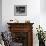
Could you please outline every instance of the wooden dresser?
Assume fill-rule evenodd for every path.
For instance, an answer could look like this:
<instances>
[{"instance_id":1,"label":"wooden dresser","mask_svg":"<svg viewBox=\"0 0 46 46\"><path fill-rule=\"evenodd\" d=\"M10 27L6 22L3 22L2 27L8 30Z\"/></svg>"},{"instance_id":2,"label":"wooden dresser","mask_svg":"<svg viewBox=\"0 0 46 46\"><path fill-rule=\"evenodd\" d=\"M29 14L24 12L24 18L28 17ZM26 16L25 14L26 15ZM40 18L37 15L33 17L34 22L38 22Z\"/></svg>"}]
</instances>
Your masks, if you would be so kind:
<instances>
[{"instance_id":1,"label":"wooden dresser","mask_svg":"<svg viewBox=\"0 0 46 46\"><path fill-rule=\"evenodd\" d=\"M12 33L12 37L13 41L20 43L24 43L23 44L22 46L33 46L33 30L31 29L33 29L32 25L34 24L32 23L6 23L10 26L8 27L10 32Z\"/></svg>"}]
</instances>

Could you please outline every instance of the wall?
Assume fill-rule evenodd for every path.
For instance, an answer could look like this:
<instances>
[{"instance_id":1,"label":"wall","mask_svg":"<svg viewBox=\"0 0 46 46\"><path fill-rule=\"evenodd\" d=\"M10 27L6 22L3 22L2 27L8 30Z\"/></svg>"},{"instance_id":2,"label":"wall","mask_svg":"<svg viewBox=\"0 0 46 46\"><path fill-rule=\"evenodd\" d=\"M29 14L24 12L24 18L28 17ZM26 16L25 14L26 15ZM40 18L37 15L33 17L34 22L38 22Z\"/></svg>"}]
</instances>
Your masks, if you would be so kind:
<instances>
[{"instance_id":1,"label":"wall","mask_svg":"<svg viewBox=\"0 0 46 46\"><path fill-rule=\"evenodd\" d=\"M40 23L40 0L19 0L21 1L17 0L2 0L2 23L3 29L1 30L6 31L8 30L7 22L11 19L16 19L20 21L18 22L25 22L25 20L30 20L31 23L34 23L33 28L33 44L34 46L38 46L38 40L36 36L36 26L37 28ZM27 16L14 16L14 5L27 5ZM37 39L37 40L36 41L36 39Z\"/></svg>"},{"instance_id":2,"label":"wall","mask_svg":"<svg viewBox=\"0 0 46 46\"><path fill-rule=\"evenodd\" d=\"M23 0L25 1L21 0L20 2L17 0L3 0L2 3L2 18L3 26L5 26L8 20L13 19L15 19L19 20L20 22L24 22L25 18L29 19L31 22L38 23L36 22L40 23L39 22L40 17L39 19L40 11L40 0L39 1L37 0ZM14 5L19 5L17 4L22 5L20 4L24 5L27 5L27 16L14 16ZM20 19L18 19L18 18L19 18ZM23 19L22 20L22 18L23 18ZM38 21L37 22L37 20L38 20Z\"/></svg>"},{"instance_id":3,"label":"wall","mask_svg":"<svg viewBox=\"0 0 46 46\"><path fill-rule=\"evenodd\" d=\"M0 0L0 31L3 31L1 30L2 28L2 0Z\"/></svg>"},{"instance_id":4,"label":"wall","mask_svg":"<svg viewBox=\"0 0 46 46\"><path fill-rule=\"evenodd\" d=\"M46 0L40 0L40 6L41 12L45 14L46 12Z\"/></svg>"},{"instance_id":5,"label":"wall","mask_svg":"<svg viewBox=\"0 0 46 46\"><path fill-rule=\"evenodd\" d=\"M46 18L46 0L40 0L40 23L43 28L44 31L46 31L46 20L45 22Z\"/></svg>"}]
</instances>

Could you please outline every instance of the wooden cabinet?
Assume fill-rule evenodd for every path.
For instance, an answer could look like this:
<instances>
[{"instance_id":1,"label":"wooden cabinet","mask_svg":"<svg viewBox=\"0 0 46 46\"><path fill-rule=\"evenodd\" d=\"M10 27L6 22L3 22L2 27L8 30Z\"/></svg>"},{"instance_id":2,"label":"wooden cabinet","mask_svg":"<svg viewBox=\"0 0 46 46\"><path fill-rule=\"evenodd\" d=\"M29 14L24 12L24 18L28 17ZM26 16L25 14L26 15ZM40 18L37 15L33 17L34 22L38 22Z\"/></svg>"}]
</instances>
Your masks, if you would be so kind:
<instances>
[{"instance_id":1,"label":"wooden cabinet","mask_svg":"<svg viewBox=\"0 0 46 46\"><path fill-rule=\"evenodd\" d=\"M6 23L9 25L8 29L9 27L9 31L11 31L13 39L13 41L20 43L24 43L23 44L22 46L33 46L33 30L31 29L33 29L32 25L34 24L32 23Z\"/></svg>"}]
</instances>

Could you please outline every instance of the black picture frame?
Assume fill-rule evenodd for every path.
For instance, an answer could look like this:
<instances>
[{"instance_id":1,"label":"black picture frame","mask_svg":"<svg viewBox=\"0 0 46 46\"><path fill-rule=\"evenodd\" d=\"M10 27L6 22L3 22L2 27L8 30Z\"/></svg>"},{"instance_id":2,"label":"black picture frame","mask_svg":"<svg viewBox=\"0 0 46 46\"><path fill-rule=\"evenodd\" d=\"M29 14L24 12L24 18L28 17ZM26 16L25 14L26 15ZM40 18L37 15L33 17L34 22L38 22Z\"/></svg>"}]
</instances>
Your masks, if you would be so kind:
<instances>
[{"instance_id":1,"label":"black picture frame","mask_svg":"<svg viewBox=\"0 0 46 46\"><path fill-rule=\"evenodd\" d=\"M27 5L14 5L14 16L27 16Z\"/></svg>"}]
</instances>

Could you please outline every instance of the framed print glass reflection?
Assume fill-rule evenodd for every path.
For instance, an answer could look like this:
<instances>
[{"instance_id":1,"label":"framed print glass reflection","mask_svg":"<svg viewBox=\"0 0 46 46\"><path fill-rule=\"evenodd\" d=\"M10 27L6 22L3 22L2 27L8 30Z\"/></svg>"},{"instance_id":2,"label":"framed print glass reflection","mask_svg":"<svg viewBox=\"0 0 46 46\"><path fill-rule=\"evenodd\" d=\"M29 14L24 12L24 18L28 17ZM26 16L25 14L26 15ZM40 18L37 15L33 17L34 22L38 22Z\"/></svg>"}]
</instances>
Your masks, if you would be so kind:
<instances>
[{"instance_id":1,"label":"framed print glass reflection","mask_svg":"<svg viewBox=\"0 0 46 46\"><path fill-rule=\"evenodd\" d=\"M27 5L14 5L14 16L26 16L27 14Z\"/></svg>"}]
</instances>

